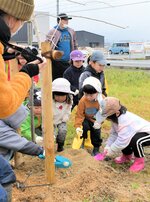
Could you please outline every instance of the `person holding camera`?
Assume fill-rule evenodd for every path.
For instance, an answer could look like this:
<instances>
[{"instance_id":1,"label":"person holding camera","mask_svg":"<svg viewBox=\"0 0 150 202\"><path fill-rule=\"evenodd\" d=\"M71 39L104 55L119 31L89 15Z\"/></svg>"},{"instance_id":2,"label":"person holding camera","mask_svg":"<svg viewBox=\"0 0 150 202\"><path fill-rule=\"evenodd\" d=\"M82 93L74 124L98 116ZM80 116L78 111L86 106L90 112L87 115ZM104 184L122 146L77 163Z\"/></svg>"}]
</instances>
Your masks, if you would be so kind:
<instances>
[{"instance_id":1,"label":"person holding camera","mask_svg":"<svg viewBox=\"0 0 150 202\"><path fill-rule=\"evenodd\" d=\"M46 59L42 57L43 61L43 62L36 60L25 65L21 68L19 72L15 75L11 81L7 81L7 76L4 70L5 69L3 56L4 50L5 47L8 43L11 37L12 36L23 26L24 22L29 20L33 12L34 6L34 0L12 0L0 0L0 79L1 77L0 84L0 92L1 97L0 102L0 117L1 119L9 116L16 112L16 111L19 107L23 101L27 94L27 93L31 86L31 77L32 77L39 74L39 71L43 69L46 65Z\"/></svg>"}]
</instances>

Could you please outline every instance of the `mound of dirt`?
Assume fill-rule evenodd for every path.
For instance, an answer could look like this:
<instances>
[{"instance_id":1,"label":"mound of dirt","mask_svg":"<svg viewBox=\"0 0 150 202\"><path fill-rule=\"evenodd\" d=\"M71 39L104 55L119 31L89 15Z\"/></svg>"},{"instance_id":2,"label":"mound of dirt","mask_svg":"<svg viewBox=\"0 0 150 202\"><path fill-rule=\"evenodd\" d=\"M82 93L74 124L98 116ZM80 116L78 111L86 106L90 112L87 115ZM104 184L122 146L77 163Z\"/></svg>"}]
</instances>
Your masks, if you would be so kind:
<instances>
[{"instance_id":1,"label":"mound of dirt","mask_svg":"<svg viewBox=\"0 0 150 202\"><path fill-rule=\"evenodd\" d=\"M52 185L48 186L39 186L42 184L47 184L45 179L44 160L39 159L36 157L24 156L24 164L17 169L15 171L17 178L21 183L26 179L25 185L39 185L35 187L26 188L23 192L21 189L17 189L15 185L13 188L13 193L12 202L39 202L43 201L48 202L81 202L85 201L90 202L113 201L123 202L124 201L143 201L147 202L150 201L150 187L148 173L143 171L145 173L139 174L130 174L127 170L129 165L125 166L118 166L114 168L113 161L106 162L106 161L99 162L94 159L87 151L82 149L78 150L67 149L63 152L60 154L70 159L73 163L72 167L65 169L56 169L55 175L56 177L56 183Z\"/></svg>"}]
</instances>

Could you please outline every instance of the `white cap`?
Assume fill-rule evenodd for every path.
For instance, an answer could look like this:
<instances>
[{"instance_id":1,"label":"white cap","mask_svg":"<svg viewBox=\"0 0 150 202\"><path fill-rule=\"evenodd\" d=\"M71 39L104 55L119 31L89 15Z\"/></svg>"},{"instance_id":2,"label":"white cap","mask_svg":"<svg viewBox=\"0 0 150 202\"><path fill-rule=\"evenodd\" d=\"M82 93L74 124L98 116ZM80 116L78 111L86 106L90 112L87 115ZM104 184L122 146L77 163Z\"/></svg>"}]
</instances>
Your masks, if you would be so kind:
<instances>
[{"instance_id":1,"label":"white cap","mask_svg":"<svg viewBox=\"0 0 150 202\"><path fill-rule=\"evenodd\" d=\"M84 81L82 87L84 87L86 85L90 85L95 88L98 93L102 93L102 88L101 90L102 86L101 88L101 83L97 78L90 76L91 77L87 77Z\"/></svg>"},{"instance_id":2,"label":"white cap","mask_svg":"<svg viewBox=\"0 0 150 202\"><path fill-rule=\"evenodd\" d=\"M75 94L73 93L75 92L71 91L70 86L71 86L69 81L67 79L63 78L59 78L55 79L52 83L52 92L59 92L68 93Z\"/></svg>"}]
</instances>

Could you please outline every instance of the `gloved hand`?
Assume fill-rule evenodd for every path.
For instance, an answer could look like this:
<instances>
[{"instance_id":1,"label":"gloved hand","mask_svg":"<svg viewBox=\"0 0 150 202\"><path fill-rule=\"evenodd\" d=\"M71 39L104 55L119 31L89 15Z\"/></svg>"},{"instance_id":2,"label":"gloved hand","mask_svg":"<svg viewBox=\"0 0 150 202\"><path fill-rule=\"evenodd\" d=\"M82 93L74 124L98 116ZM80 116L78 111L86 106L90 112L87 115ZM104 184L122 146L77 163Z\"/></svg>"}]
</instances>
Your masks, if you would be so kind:
<instances>
[{"instance_id":1,"label":"gloved hand","mask_svg":"<svg viewBox=\"0 0 150 202\"><path fill-rule=\"evenodd\" d=\"M95 120L93 127L95 129L100 129L101 128L101 124L96 121Z\"/></svg>"},{"instance_id":2,"label":"gloved hand","mask_svg":"<svg viewBox=\"0 0 150 202\"><path fill-rule=\"evenodd\" d=\"M37 135L35 140L37 144L42 145L43 143L43 137L39 136L38 137Z\"/></svg>"},{"instance_id":3,"label":"gloved hand","mask_svg":"<svg viewBox=\"0 0 150 202\"><path fill-rule=\"evenodd\" d=\"M115 154L114 153L109 146L106 146L104 149L104 153L105 153L107 157L111 157Z\"/></svg>"},{"instance_id":4,"label":"gloved hand","mask_svg":"<svg viewBox=\"0 0 150 202\"><path fill-rule=\"evenodd\" d=\"M68 115L64 115L62 121L63 122L67 122L69 119Z\"/></svg>"},{"instance_id":5,"label":"gloved hand","mask_svg":"<svg viewBox=\"0 0 150 202\"><path fill-rule=\"evenodd\" d=\"M83 132L83 131L81 127L77 127L76 130L77 136L80 137L82 136Z\"/></svg>"},{"instance_id":6,"label":"gloved hand","mask_svg":"<svg viewBox=\"0 0 150 202\"><path fill-rule=\"evenodd\" d=\"M36 64L25 64L20 70L20 72L23 72L27 74L32 78L34 76L39 74L39 66Z\"/></svg>"},{"instance_id":7,"label":"gloved hand","mask_svg":"<svg viewBox=\"0 0 150 202\"><path fill-rule=\"evenodd\" d=\"M79 94L79 90L77 88L75 92L74 91L74 96L78 95Z\"/></svg>"},{"instance_id":8,"label":"gloved hand","mask_svg":"<svg viewBox=\"0 0 150 202\"><path fill-rule=\"evenodd\" d=\"M20 72L23 72L27 74L32 78L34 76L38 75L40 71L41 72L42 71L45 66L46 68L47 61L46 63L46 58L42 57L42 63L39 64L40 61L38 59L29 63L24 65L20 70Z\"/></svg>"},{"instance_id":9,"label":"gloved hand","mask_svg":"<svg viewBox=\"0 0 150 202\"><path fill-rule=\"evenodd\" d=\"M44 150L42 155L41 153L38 157L41 159L45 159L45 150Z\"/></svg>"}]
</instances>

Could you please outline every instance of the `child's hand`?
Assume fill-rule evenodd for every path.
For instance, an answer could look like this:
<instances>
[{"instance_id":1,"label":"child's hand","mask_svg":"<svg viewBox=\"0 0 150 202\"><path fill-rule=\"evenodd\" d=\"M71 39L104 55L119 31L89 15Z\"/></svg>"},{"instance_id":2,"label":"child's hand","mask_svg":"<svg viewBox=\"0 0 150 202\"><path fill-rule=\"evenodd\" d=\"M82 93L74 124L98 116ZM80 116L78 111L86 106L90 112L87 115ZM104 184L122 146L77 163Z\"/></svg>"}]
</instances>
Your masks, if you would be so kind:
<instances>
[{"instance_id":1,"label":"child's hand","mask_svg":"<svg viewBox=\"0 0 150 202\"><path fill-rule=\"evenodd\" d=\"M36 141L37 144L42 145L43 143L43 137L37 136L35 141Z\"/></svg>"},{"instance_id":2,"label":"child's hand","mask_svg":"<svg viewBox=\"0 0 150 202\"><path fill-rule=\"evenodd\" d=\"M45 159L45 151L42 152L44 153L37 156L41 159Z\"/></svg>"},{"instance_id":3,"label":"child's hand","mask_svg":"<svg viewBox=\"0 0 150 202\"><path fill-rule=\"evenodd\" d=\"M81 137L83 133L83 131L81 127L77 127L76 130L77 135Z\"/></svg>"},{"instance_id":4,"label":"child's hand","mask_svg":"<svg viewBox=\"0 0 150 202\"><path fill-rule=\"evenodd\" d=\"M96 121L95 120L93 127L95 129L100 129L101 128L101 124Z\"/></svg>"},{"instance_id":5,"label":"child's hand","mask_svg":"<svg viewBox=\"0 0 150 202\"><path fill-rule=\"evenodd\" d=\"M74 93L75 96L79 94L79 90L77 88L76 91Z\"/></svg>"},{"instance_id":6,"label":"child's hand","mask_svg":"<svg viewBox=\"0 0 150 202\"><path fill-rule=\"evenodd\" d=\"M114 153L109 146L107 146L104 148L104 152L102 153L105 153L107 157L110 157L114 155Z\"/></svg>"}]
</instances>

